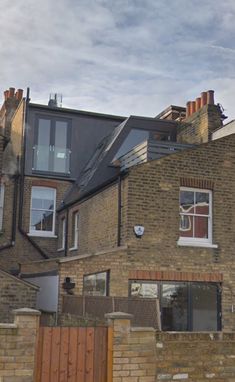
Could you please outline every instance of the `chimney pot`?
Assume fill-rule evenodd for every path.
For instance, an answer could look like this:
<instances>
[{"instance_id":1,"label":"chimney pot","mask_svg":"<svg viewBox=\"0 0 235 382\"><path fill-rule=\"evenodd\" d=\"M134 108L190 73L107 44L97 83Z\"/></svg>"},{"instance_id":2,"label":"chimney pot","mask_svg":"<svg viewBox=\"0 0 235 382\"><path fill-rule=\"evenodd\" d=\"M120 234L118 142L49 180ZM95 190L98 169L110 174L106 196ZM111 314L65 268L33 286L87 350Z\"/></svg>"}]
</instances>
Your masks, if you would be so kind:
<instances>
[{"instance_id":1,"label":"chimney pot","mask_svg":"<svg viewBox=\"0 0 235 382\"><path fill-rule=\"evenodd\" d=\"M23 90L22 89L18 89L15 95L16 99L20 101L23 97Z\"/></svg>"},{"instance_id":2,"label":"chimney pot","mask_svg":"<svg viewBox=\"0 0 235 382\"><path fill-rule=\"evenodd\" d=\"M196 103L197 102L193 101L191 103L191 116L194 112L195 114L196 108Z\"/></svg>"},{"instance_id":3,"label":"chimney pot","mask_svg":"<svg viewBox=\"0 0 235 382\"><path fill-rule=\"evenodd\" d=\"M201 107L205 106L207 103L207 92L202 92L201 95Z\"/></svg>"},{"instance_id":4,"label":"chimney pot","mask_svg":"<svg viewBox=\"0 0 235 382\"><path fill-rule=\"evenodd\" d=\"M196 111L198 111L201 107L201 98L199 97L197 98L196 99Z\"/></svg>"},{"instance_id":5,"label":"chimney pot","mask_svg":"<svg viewBox=\"0 0 235 382\"><path fill-rule=\"evenodd\" d=\"M13 98L15 93L15 88L11 87L9 89L9 98Z\"/></svg>"},{"instance_id":6,"label":"chimney pot","mask_svg":"<svg viewBox=\"0 0 235 382\"><path fill-rule=\"evenodd\" d=\"M190 115L191 110L190 109L191 102L189 100L186 105L186 117L187 119Z\"/></svg>"},{"instance_id":7,"label":"chimney pot","mask_svg":"<svg viewBox=\"0 0 235 382\"><path fill-rule=\"evenodd\" d=\"M5 102L9 97L9 90L5 90L7 91L4 91L4 96Z\"/></svg>"},{"instance_id":8,"label":"chimney pot","mask_svg":"<svg viewBox=\"0 0 235 382\"><path fill-rule=\"evenodd\" d=\"M208 90L207 93L207 104L215 105L214 104L214 91L212 90Z\"/></svg>"}]
</instances>

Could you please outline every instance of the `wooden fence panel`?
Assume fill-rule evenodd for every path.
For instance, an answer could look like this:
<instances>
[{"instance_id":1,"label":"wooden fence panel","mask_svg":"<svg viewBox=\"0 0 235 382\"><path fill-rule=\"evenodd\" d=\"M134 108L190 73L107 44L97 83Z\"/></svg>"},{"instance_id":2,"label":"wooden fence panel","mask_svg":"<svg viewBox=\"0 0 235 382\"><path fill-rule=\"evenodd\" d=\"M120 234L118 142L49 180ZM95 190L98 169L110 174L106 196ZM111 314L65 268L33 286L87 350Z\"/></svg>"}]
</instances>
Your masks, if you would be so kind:
<instances>
[{"instance_id":1,"label":"wooden fence panel","mask_svg":"<svg viewBox=\"0 0 235 382\"><path fill-rule=\"evenodd\" d=\"M85 357L86 339L86 328L80 328L79 330L78 349L77 368L77 376L78 376L77 380L79 381L79 380L83 381L84 377L85 363Z\"/></svg>"},{"instance_id":2,"label":"wooden fence panel","mask_svg":"<svg viewBox=\"0 0 235 382\"><path fill-rule=\"evenodd\" d=\"M107 356L108 328L104 327L90 327L86 328L64 327L41 327L39 333L37 351L37 363L35 377L36 382L107 382Z\"/></svg>"},{"instance_id":3,"label":"wooden fence panel","mask_svg":"<svg viewBox=\"0 0 235 382\"><path fill-rule=\"evenodd\" d=\"M60 351L61 331L62 330L58 327L52 329L52 333L51 360L50 380L54 382L59 382L59 369Z\"/></svg>"}]
</instances>

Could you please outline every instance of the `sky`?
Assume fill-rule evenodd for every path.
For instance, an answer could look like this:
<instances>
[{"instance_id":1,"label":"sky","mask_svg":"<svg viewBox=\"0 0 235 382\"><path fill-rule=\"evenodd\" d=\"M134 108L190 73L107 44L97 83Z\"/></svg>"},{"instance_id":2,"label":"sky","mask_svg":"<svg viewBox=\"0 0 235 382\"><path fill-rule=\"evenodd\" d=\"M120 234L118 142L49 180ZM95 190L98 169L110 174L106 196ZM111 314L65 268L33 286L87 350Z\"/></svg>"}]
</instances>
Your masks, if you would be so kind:
<instances>
[{"instance_id":1,"label":"sky","mask_svg":"<svg viewBox=\"0 0 235 382\"><path fill-rule=\"evenodd\" d=\"M196 99L203 90L215 89L215 103L221 103L229 120L235 118L235 0L229 0L51 0L0 0L1 25L0 62L0 93L10 87L30 89L31 102L47 104L50 93L62 93L64 107L128 116L132 115L155 116L171 104L185 106L187 101Z\"/></svg>"}]
</instances>

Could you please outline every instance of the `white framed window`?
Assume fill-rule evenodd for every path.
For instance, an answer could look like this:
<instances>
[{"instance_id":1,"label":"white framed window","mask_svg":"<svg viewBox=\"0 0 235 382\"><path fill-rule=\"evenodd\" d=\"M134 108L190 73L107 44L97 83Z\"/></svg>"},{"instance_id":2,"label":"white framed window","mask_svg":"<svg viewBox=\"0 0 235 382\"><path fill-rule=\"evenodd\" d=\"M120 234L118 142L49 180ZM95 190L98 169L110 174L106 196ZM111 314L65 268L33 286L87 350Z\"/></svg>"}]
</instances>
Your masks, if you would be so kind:
<instances>
[{"instance_id":1,"label":"white framed window","mask_svg":"<svg viewBox=\"0 0 235 382\"><path fill-rule=\"evenodd\" d=\"M65 248L66 229L66 220L64 216L60 221L59 232L59 246L58 250L64 250Z\"/></svg>"},{"instance_id":2,"label":"white framed window","mask_svg":"<svg viewBox=\"0 0 235 382\"><path fill-rule=\"evenodd\" d=\"M212 243L212 191L203 189L180 187L180 203L179 212L180 216L179 239L178 244L181 245L209 246L213 246Z\"/></svg>"},{"instance_id":3,"label":"white framed window","mask_svg":"<svg viewBox=\"0 0 235 382\"><path fill-rule=\"evenodd\" d=\"M0 184L0 231L2 231L3 225L3 216L4 200L4 184Z\"/></svg>"},{"instance_id":4,"label":"white framed window","mask_svg":"<svg viewBox=\"0 0 235 382\"><path fill-rule=\"evenodd\" d=\"M32 187L31 194L31 199L30 222L30 227L29 234L37 236L54 236L55 228L55 219L56 197L56 189L38 186L36 187Z\"/></svg>"},{"instance_id":5,"label":"white framed window","mask_svg":"<svg viewBox=\"0 0 235 382\"><path fill-rule=\"evenodd\" d=\"M73 212L72 217L72 248L69 248L72 250L77 249L79 244L79 213L76 211L77 212Z\"/></svg>"}]
</instances>

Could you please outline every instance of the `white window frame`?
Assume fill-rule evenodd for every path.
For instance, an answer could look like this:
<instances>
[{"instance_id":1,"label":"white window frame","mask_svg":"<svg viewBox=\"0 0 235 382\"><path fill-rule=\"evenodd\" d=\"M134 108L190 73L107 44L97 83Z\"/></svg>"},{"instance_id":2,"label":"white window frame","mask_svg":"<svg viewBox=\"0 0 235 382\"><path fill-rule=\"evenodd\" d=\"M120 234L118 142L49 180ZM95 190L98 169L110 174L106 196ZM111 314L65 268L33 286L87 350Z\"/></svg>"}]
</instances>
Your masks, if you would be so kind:
<instances>
[{"instance_id":1,"label":"white window frame","mask_svg":"<svg viewBox=\"0 0 235 382\"><path fill-rule=\"evenodd\" d=\"M2 231L3 227L3 221L4 205L4 197L5 187L3 183L1 183L0 186L0 232Z\"/></svg>"},{"instance_id":2,"label":"white window frame","mask_svg":"<svg viewBox=\"0 0 235 382\"><path fill-rule=\"evenodd\" d=\"M61 227L61 232L60 230L59 235L62 235L61 246L62 247L58 248L58 251L61 251L65 249L65 245L66 231L66 219L64 216L63 219L62 217L60 221ZM59 236L59 242L61 238Z\"/></svg>"},{"instance_id":3,"label":"white window frame","mask_svg":"<svg viewBox=\"0 0 235 382\"><path fill-rule=\"evenodd\" d=\"M31 194L30 213L30 219L29 236L49 237L57 237L55 234L55 224L56 206L56 189L51 187L37 186L32 186L31 190ZM36 189L40 189L38 188L43 189L54 190L54 207L53 214L52 231L51 231L31 230L31 220L32 202L33 190Z\"/></svg>"},{"instance_id":4,"label":"white window frame","mask_svg":"<svg viewBox=\"0 0 235 382\"><path fill-rule=\"evenodd\" d=\"M72 218L74 215L74 226L72 228L74 236L74 240L72 244L73 245L70 249L71 251L74 250L78 249L79 240L78 235L79 237L79 212L77 211L73 213ZM72 222L73 224L73 221Z\"/></svg>"},{"instance_id":5,"label":"white window frame","mask_svg":"<svg viewBox=\"0 0 235 382\"><path fill-rule=\"evenodd\" d=\"M212 221L213 223L212 216L212 191L207 189L203 189L186 187L180 187L180 192L185 191L194 192L194 194L197 192L207 193L209 196L209 214L207 215L192 213L186 214L188 213L183 213L179 210L179 216L183 215L188 216L200 216L208 218L208 238L203 239L205 238L186 237L180 236L178 241L177 243L178 245L187 246L211 247L216 248L217 249L218 245L212 244ZM179 205L180 203L180 194L179 196Z\"/></svg>"}]
</instances>

